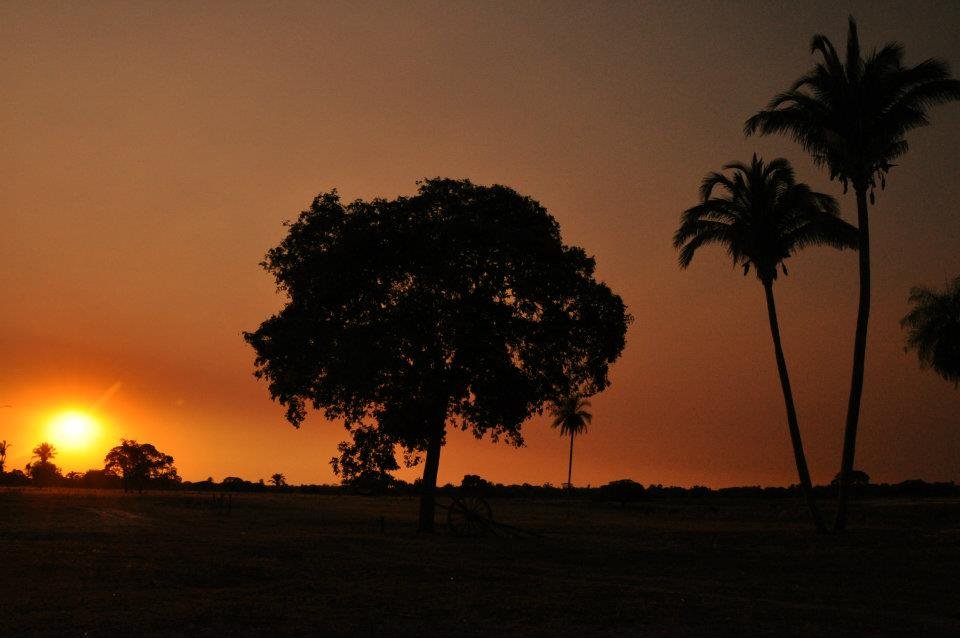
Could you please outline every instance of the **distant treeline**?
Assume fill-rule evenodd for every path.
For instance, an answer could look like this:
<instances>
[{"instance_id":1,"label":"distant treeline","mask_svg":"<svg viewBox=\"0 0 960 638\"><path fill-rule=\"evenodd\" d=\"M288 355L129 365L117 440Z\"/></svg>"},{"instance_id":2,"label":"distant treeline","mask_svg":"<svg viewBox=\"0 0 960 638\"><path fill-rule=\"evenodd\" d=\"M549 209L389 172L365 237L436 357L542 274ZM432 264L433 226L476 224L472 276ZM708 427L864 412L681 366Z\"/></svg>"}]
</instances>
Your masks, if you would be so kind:
<instances>
[{"instance_id":1,"label":"distant treeline","mask_svg":"<svg viewBox=\"0 0 960 638\"><path fill-rule=\"evenodd\" d=\"M448 483L437 488L440 494L447 495L467 493L487 497L550 497L573 496L625 503L648 499L725 497L738 498L802 498L800 486L778 487L745 486L714 489L703 486L683 487L654 484L646 486L629 479L622 479L599 486L567 488L546 483L541 485L492 483L477 475L466 475L459 485ZM315 484L289 485L270 485L263 480L250 481L237 477L227 477L218 482L210 478L203 481L169 481L157 479L146 485L147 489L184 491L252 493L344 494L413 496L420 493L420 479L410 483L396 478L387 483L340 485ZM0 487L63 487L101 489L124 489L124 483L120 476L104 470L90 470L84 473L72 472L53 481L36 482L21 471L0 474ZM960 497L960 486L952 482L928 482L918 478L891 484L860 483L855 487L858 498L892 497ZM813 487L816 493L821 498L836 497L838 485L834 484Z\"/></svg>"}]
</instances>

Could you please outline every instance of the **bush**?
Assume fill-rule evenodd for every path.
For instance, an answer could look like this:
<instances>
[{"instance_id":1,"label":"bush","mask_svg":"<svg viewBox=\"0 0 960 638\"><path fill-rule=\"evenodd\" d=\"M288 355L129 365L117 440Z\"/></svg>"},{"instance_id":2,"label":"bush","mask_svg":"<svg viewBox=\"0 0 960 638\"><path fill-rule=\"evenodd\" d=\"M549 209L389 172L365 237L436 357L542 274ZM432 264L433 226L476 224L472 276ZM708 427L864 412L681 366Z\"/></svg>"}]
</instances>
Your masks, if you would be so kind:
<instances>
[{"instance_id":1,"label":"bush","mask_svg":"<svg viewBox=\"0 0 960 638\"><path fill-rule=\"evenodd\" d=\"M646 491L642 484L636 482L630 479L621 479L606 484L600 487L600 494L606 500L619 501L622 507L627 503L641 500L646 497Z\"/></svg>"}]
</instances>

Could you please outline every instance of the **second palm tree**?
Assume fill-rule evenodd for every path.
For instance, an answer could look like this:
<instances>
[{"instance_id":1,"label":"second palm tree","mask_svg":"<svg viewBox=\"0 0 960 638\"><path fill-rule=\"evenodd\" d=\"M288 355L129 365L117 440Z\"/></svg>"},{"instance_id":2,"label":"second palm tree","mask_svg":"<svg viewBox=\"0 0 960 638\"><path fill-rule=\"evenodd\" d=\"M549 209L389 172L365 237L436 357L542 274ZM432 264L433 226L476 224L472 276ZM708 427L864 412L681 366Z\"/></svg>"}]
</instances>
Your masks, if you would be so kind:
<instances>
[{"instance_id":1,"label":"second palm tree","mask_svg":"<svg viewBox=\"0 0 960 638\"><path fill-rule=\"evenodd\" d=\"M785 260L798 250L811 245L826 245L841 249L857 247L857 230L839 217L836 201L827 195L813 191L805 184L796 182L792 168L787 160L780 158L766 164L754 154L750 164L733 163L723 167L732 174L712 173L703 180L701 188L701 203L682 213L680 227L674 237L674 246L680 250L679 261L681 268L688 267L699 247L713 243L724 246L736 265L743 268L745 276L753 268L764 289L777 366L785 402L788 426L800 483L818 531L828 531L814 501L811 481L806 461L789 377L782 346L773 290L779 268L786 275Z\"/></svg>"}]
</instances>

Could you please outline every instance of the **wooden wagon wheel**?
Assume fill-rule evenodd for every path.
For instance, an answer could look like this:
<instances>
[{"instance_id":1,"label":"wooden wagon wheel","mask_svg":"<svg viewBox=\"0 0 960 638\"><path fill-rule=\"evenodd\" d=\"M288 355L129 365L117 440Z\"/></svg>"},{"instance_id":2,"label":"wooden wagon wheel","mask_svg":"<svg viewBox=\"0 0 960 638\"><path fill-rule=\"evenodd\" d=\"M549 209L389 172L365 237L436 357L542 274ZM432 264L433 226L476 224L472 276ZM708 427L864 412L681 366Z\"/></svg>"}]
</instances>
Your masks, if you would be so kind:
<instances>
[{"instance_id":1,"label":"wooden wagon wheel","mask_svg":"<svg viewBox=\"0 0 960 638\"><path fill-rule=\"evenodd\" d=\"M452 533L459 536L479 536L485 534L491 529L492 522L492 512L490 506L483 498L475 496L467 496L454 499L447 511L447 526Z\"/></svg>"}]
</instances>

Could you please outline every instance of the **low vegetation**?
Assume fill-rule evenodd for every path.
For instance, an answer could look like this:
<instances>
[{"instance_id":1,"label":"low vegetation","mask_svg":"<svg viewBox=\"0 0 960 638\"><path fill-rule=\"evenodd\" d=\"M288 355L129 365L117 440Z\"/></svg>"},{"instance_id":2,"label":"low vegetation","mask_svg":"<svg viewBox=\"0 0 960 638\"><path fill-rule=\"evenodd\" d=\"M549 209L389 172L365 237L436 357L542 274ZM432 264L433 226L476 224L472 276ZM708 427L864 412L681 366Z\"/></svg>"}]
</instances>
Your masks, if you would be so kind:
<instances>
[{"instance_id":1,"label":"low vegetation","mask_svg":"<svg viewBox=\"0 0 960 638\"><path fill-rule=\"evenodd\" d=\"M495 518L527 533L470 538L416 533L418 498L267 492L222 495L186 490L138 495L115 490L0 489L0 536L8 578L0 579L0 635L357 635L593 635L956 635L960 630L960 593L954 585L960 556L960 501L954 497L856 499L850 513L858 525L845 536L810 535L803 497L757 488L742 499L726 492L649 487L641 500L626 503L592 499L598 491L531 488L530 495L499 496L495 493L487 497Z\"/></svg>"}]
</instances>

